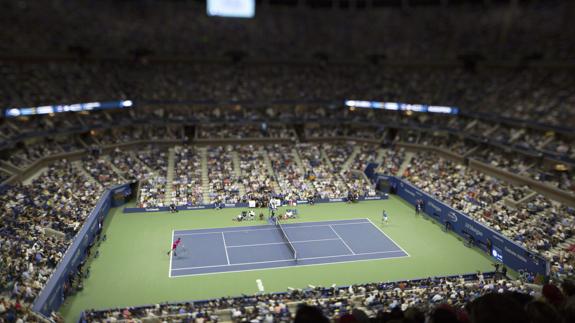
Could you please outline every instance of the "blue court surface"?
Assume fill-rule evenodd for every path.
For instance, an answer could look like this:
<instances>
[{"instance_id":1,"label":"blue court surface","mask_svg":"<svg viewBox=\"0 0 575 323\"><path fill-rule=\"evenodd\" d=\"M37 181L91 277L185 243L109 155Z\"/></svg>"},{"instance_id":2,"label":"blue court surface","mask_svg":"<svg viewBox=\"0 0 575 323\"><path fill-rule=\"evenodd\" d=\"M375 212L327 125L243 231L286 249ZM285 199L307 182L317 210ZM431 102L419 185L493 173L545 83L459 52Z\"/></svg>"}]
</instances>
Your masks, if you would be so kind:
<instances>
[{"instance_id":1,"label":"blue court surface","mask_svg":"<svg viewBox=\"0 0 575 323\"><path fill-rule=\"evenodd\" d=\"M183 248L177 249L177 256L171 255L169 273L170 277L276 268L370 260L410 256L367 218L351 220L282 224L284 231L296 252L297 258L279 230L275 225L265 225L242 227L174 231L172 239L182 238Z\"/></svg>"}]
</instances>

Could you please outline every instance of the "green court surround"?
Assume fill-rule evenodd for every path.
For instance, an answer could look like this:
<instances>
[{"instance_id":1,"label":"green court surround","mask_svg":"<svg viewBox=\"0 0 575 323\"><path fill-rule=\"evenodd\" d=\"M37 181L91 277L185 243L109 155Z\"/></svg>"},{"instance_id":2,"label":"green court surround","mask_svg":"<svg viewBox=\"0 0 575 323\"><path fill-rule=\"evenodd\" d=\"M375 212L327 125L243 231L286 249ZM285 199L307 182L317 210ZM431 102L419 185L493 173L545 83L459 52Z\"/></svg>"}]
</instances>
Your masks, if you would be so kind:
<instances>
[{"instance_id":1,"label":"green court surround","mask_svg":"<svg viewBox=\"0 0 575 323\"><path fill-rule=\"evenodd\" d=\"M413 207L395 196L391 196L389 200L377 201L366 201L356 204L334 203L298 206L300 218L289 222L304 222L368 218L380 226L382 209L386 209L389 215L389 223L381 227L386 234L409 253L411 257L346 263L273 269L172 278L168 277L169 257L166 253L170 246L172 230L248 226L256 225L259 221L236 222L231 220L242 209L205 210L183 211L174 214L166 212L124 214L120 208L112 209L104 228L107 240L98 245L99 257L90 261L90 275L84 282L84 290L67 299L60 311L68 322L76 322L84 309L97 309L154 304L161 302L187 301L258 293L257 279L261 279L267 293L286 291L288 287L305 288L309 284L319 286L344 285L382 281L390 281L459 274L493 270L492 262L486 254L465 246L457 236L442 231L439 225L421 215L416 216ZM267 209L260 209L263 213L267 215Z\"/></svg>"}]
</instances>

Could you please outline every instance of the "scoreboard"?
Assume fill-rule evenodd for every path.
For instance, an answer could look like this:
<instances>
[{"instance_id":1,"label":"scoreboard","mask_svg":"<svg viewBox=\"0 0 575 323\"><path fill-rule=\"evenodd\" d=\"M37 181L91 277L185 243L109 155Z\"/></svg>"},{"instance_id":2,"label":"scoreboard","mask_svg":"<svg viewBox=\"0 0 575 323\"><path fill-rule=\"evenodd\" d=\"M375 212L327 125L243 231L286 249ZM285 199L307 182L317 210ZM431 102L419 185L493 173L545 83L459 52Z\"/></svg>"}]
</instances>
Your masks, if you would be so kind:
<instances>
[{"instance_id":1,"label":"scoreboard","mask_svg":"<svg viewBox=\"0 0 575 323\"><path fill-rule=\"evenodd\" d=\"M207 14L210 16L230 17L241 18L250 18L254 17L255 13L255 0L208 0L207 5Z\"/></svg>"}]
</instances>

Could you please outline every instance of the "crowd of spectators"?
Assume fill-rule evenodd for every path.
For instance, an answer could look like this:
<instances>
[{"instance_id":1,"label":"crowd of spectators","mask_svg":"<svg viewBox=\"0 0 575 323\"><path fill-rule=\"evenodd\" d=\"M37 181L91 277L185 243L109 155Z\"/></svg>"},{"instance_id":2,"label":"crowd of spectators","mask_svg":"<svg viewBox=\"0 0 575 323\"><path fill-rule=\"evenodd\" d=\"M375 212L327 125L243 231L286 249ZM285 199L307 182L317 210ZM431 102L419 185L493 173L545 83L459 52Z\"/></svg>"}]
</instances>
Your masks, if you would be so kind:
<instances>
[{"instance_id":1,"label":"crowd of spectators","mask_svg":"<svg viewBox=\"0 0 575 323\"><path fill-rule=\"evenodd\" d=\"M207 146L208 191L209 197L209 203L219 202L220 203L236 203L240 202L241 198L239 174L236 174L236 170L234 166L233 148L230 144L226 146Z\"/></svg>"},{"instance_id":2,"label":"crowd of spectators","mask_svg":"<svg viewBox=\"0 0 575 323\"><path fill-rule=\"evenodd\" d=\"M365 126L359 127L361 128L342 125L339 127L334 127L331 125L311 125L305 128L305 136L308 138L324 138L345 137L352 138L375 139L380 139L382 135L381 131L377 127Z\"/></svg>"},{"instance_id":3,"label":"crowd of spectators","mask_svg":"<svg viewBox=\"0 0 575 323\"><path fill-rule=\"evenodd\" d=\"M551 201L540 194L535 194L532 198L513 207L508 205L505 200L510 199L518 201L524 198L529 191L528 189L507 184L499 180L448 160L443 159L431 153L418 153L413 158L403 176L413 184L462 212L502 233L531 251L539 253L553 260L552 250L575 234L575 210ZM567 267L573 268L573 259L570 259Z\"/></svg>"},{"instance_id":4,"label":"crowd of spectators","mask_svg":"<svg viewBox=\"0 0 575 323\"><path fill-rule=\"evenodd\" d=\"M327 109L309 107L305 109L295 107L258 109L254 108L222 108L215 114L200 107L185 110L175 107L167 109L161 115L169 115L174 119L160 119L167 123L179 122L185 120L198 123L202 117L208 122L216 120L218 115L222 118L249 118L251 114L264 122L267 115L277 115L279 111L287 111L286 115L297 116L304 112L300 117L319 111L332 122L352 113L360 124L377 121L387 123L387 127L398 125L414 127L397 131L382 131L376 127L365 126L362 130L340 123L317 127L305 127L305 135L311 138L342 136L350 138L377 139L391 144L397 142L420 143L441 147L462 155L466 154L480 144L488 142L492 144L512 148L527 155L546 156L558 161L570 164L575 163L575 152L572 139L569 135L525 128L501 123L491 125L486 121L471 117L454 117L419 115L411 116L386 112L370 113L339 108ZM177 142L186 138L182 126L155 125L151 127L125 126L126 123L142 122L137 116L141 114L146 115L155 108L151 106L129 112L121 111L112 112L104 111L96 111L87 115L63 114L51 118L59 120L66 116L90 125L91 116L98 116L97 120L102 119L102 113L114 115L103 119L123 125L116 129L93 129L85 128L79 131L79 136L70 137L59 133L56 127L46 134L40 132L31 125L45 125L32 120L42 120L42 117L30 118L24 123L17 119L7 119L0 121L7 129L19 129L14 138L36 135L25 141L16 141L16 145L3 149L0 159L14 167L25 169L37 160L52 155L85 150L95 146L104 146L145 140ZM554 184L564 190L569 190L572 175L568 166L566 171L533 171L531 176ZM270 125L269 132L279 136L272 138L295 139L295 126L286 125L278 128ZM424 132L428 127L459 131L472 139L459 139L454 136L441 136ZM334 155L334 166L338 169L338 161ZM74 128L67 128L60 131L74 131ZM210 132L217 140L218 136L214 131ZM65 122L54 122L50 124L62 124ZM291 119L285 119L289 122L296 122ZM241 125L232 128L242 129ZM1 143L8 143L10 138ZM158 120L148 119L148 122ZM261 135L261 129L256 132ZM277 121L282 119L271 119Z\"/></svg>"},{"instance_id":5,"label":"crowd of spectators","mask_svg":"<svg viewBox=\"0 0 575 323\"><path fill-rule=\"evenodd\" d=\"M34 299L67 247L70 240L78 230L94 203L93 197L101 192L101 188L85 178L68 162L64 160L56 163L30 185L16 187L4 194L3 222L11 224L3 228L0 246L7 265L3 267L2 289L11 291L14 300L2 302L6 311L0 314L26 317L26 310L15 310ZM229 315L236 321L250 319L263 321L267 318L272 321L280 315L291 317L293 313L286 304L293 301L319 306L327 316L336 319L353 312L354 307L360 307L369 316L382 317L400 309L402 313L413 307L418 307L425 314L436 304L446 302L457 309L481 294L492 291L502 292L507 290L529 292L524 286L509 282L488 283L484 282L465 282L454 280L427 280L419 285L409 282L393 284L371 284L333 291L331 295L324 295L325 291L315 290L290 294L284 299L266 299L265 295L254 298L219 300L199 306L193 304L163 305L145 309L122 309L96 314L92 321L113 316L117 319L130 319L156 316L179 315L215 321L221 313L216 310L229 309ZM441 185L433 192L440 192L445 178L463 176L462 182L454 182L451 186L469 192L484 190L492 191L501 186L504 192L492 194L496 199L486 199L481 193L476 198L491 204L482 204L483 212L494 212L493 219L485 221L531 249L545 250L572 235L574 215L567 208L555 205L541 196L537 196L523 208L502 214L497 201L506 196L512 195L515 189L496 184L490 179L467 171L445 161L426 155L414 157L413 166L424 171L417 172L410 168L409 179L424 188L430 189L421 182L429 173L435 185ZM241 155L247 155L250 150L253 157L245 157L242 169L252 175L254 170L264 166L266 160L252 147L233 147ZM572 268L573 257L563 254L553 260L553 270L564 273ZM49 228L65 233L65 237L49 236L44 229ZM455 202L458 192L449 189L446 196L452 196L451 202ZM119 151L113 154L114 160L121 160ZM142 164L146 160L140 152ZM254 163L250 168L249 159ZM477 218L477 213L469 212ZM565 262L566 257L571 263Z\"/></svg>"},{"instance_id":6,"label":"crowd of spectators","mask_svg":"<svg viewBox=\"0 0 575 323\"><path fill-rule=\"evenodd\" d=\"M385 148L385 149L372 144L365 144L355 145L357 150L349 162L349 168L342 173L342 174L349 189L359 193L360 196L375 196L376 194L375 188L364 175L364 172L367 166L371 163L377 163L381 167L385 168L385 162L389 162L393 157L397 157L395 166L390 175L397 175L399 168L403 162L403 158L401 156L402 150L396 154L395 151ZM384 158L380 162L379 158Z\"/></svg>"},{"instance_id":7,"label":"crowd of spectators","mask_svg":"<svg viewBox=\"0 0 575 323\"><path fill-rule=\"evenodd\" d=\"M0 196L0 224L0 254L2 261L0 268L0 293L7 293L10 297L6 300L2 300L0 308L0 318L5 319L9 314L12 319L28 317L27 308L44 286L75 235L81 227L94 206L103 189L92 182L74 168L70 162L62 160L54 163L28 185L17 185L6 189Z\"/></svg>"},{"instance_id":8,"label":"crowd of spectators","mask_svg":"<svg viewBox=\"0 0 575 323\"><path fill-rule=\"evenodd\" d=\"M147 127L127 126L129 127L121 127L109 129L103 129L99 131L93 131L92 138L96 143L103 146L112 145L119 143L131 142L141 140L151 140L155 141L164 140L175 140L177 137L177 127L156 126L151 128ZM97 116L101 114L93 114Z\"/></svg>"},{"instance_id":9,"label":"crowd of spectators","mask_svg":"<svg viewBox=\"0 0 575 323\"><path fill-rule=\"evenodd\" d=\"M575 192L575 173L570 167L558 168L553 164L545 164L538 158L507 153L500 149L489 147L484 147L473 152L470 158L472 158L518 175L526 176L538 181L543 182L565 191Z\"/></svg>"},{"instance_id":10,"label":"crowd of spectators","mask_svg":"<svg viewBox=\"0 0 575 323\"><path fill-rule=\"evenodd\" d=\"M569 69L526 68L516 69L480 67L473 73L458 67L419 67L328 63L340 59L364 63L367 54L394 60L455 60L465 52L495 60L518 60L529 54L547 60L572 60L575 56L572 4L567 1L533 2L511 9L505 6L442 8L383 8L350 12L337 9L318 12L268 6L250 20L215 20L204 15L192 1L147 1L134 6L116 1L19 1L0 3L1 56L93 54L93 60L1 60L0 107L22 107L129 99L137 102L203 100L293 100L316 101L354 98L458 106L467 116L443 117L332 108L333 103L304 107L297 105L248 109L241 106L143 106L125 111L97 111L0 120L0 162L23 170L45 157L141 140L187 140L184 126L150 126L150 120L174 123L245 120L298 120L341 120L438 129L447 128L510 147L575 162L573 135L525 128L530 123L541 123L563 129L575 123L575 78ZM354 144L295 145L275 144L263 148L175 146L172 150L151 146L133 153L117 149L108 154L85 156L76 166L65 160L56 161L28 185L17 184L0 193L0 254L0 291L10 293L10 300L0 299L0 319L33 321L25 307L37 296L104 188L133 180L140 180L139 206L192 205L215 201L233 202L266 196L271 190L289 200L313 197L342 197L350 189L371 195L374 189L358 173L373 159L382 159L378 172L397 174L405 158L404 152L362 145L354 155ZM575 211L520 187L516 187L432 155L417 154L403 175L421 188L551 260L554 275L574 273L573 250L550 252L574 234ZM393 284L371 284L344 289L290 293L286 298L271 295L226 301L220 305L199 307L193 305L161 306L140 312L119 309L92 320L189 314L197 321L216 320L213 309L230 308L233 320L275 320L295 314L285 303L295 300L318 306L334 320L353 312L352 296L359 296L367 312L380 319L406 317L410 308L445 302L457 308L488 291L530 291L512 282L487 282L431 281L417 287L408 282ZM563 190L574 190L574 171L544 169L540 162L482 147L473 155L496 166L549 183ZM259 126L197 128L197 138L296 138L296 127ZM329 126L305 127L305 137L349 137L385 140L386 131L376 126ZM216 58L231 50L249 58L269 60L324 60L321 64L186 63L173 57ZM428 139L432 143L463 155L477 148L464 141ZM396 140L415 143L428 140L418 129L398 133ZM125 58L151 48L160 52L147 54L173 58L161 61ZM491 121L488 117L503 117L522 121L521 126ZM174 153L174 182L168 183L168 157ZM506 201L523 202L513 209ZM0 183L8 174L0 171Z\"/></svg>"},{"instance_id":11,"label":"crowd of spectators","mask_svg":"<svg viewBox=\"0 0 575 323\"><path fill-rule=\"evenodd\" d=\"M401 167L406 157L405 149L400 148L400 149L393 150L389 149L385 149L382 151L381 160L375 172L382 174L387 175L398 175Z\"/></svg>"},{"instance_id":12,"label":"crowd of spectators","mask_svg":"<svg viewBox=\"0 0 575 323\"><path fill-rule=\"evenodd\" d=\"M152 170L145 166L145 164L137 158L134 152L126 151L121 149L117 147L111 152L110 157L110 161L112 165L116 168L118 172L126 182L133 182L143 180L147 178L154 177L156 176ZM159 155L158 158L162 158Z\"/></svg>"},{"instance_id":13,"label":"crowd of spectators","mask_svg":"<svg viewBox=\"0 0 575 323\"><path fill-rule=\"evenodd\" d=\"M71 4L63 0L42 4L31 1L10 2L3 5L0 26L5 32L1 49L7 55L20 55L40 52L55 55L86 51L95 56L105 55L115 57L139 51L149 52L161 56L189 56L203 58L222 57L223 53L234 51L244 52L249 58L282 60L311 58L314 53L329 53L330 57L337 60L365 59L367 55L380 55L393 60L420 59L456 59L458 55L469 53L495 60L521 59L525 56L540 56L546 59L573 59L575 49L571 41L574 31L569 24L572 8L569 1L515 3L504 5L493 1L487 5L475 2L461 3L446 8L442 5L426 6L378 6L367 2L368 10L356 10L353 5L346 9L337 6L324 10L302 9L306 3L296 8L279 5L258 6L255 18L219 20L208 16L203 2L189 1L140 3L136 5L114 2L93 3L88 1L78 1ZM107 26L106 34L97 26ZM92 24L87 25L88 16Z\"/></svg>"},{"instance_id":14,"label":"crowd of spectators","mask_svg":"<svg viewBox=\"0 0 575 323\"><path fill-rule=\"evenodd\" d=\"M108 155L90 155L83 158L79 164L86 172L74 167L71 162L58 161L30 185L12 187L3 197L5 208L3 220L14 224L7 227L0 244L9 264L2 289L12 290L15 298L24 302L33 300L67 247L67 242L78 230L103 187L131 180L141 180L140 203L147 206L161 206L166 202L168 163L168 149L151 145L133 152L115 149ZM264 197L277 188L285 200L305 198L310 195L324 198L344 197L347 190L357 190L366 195L372 194L373 188L356 174L370 162L381 161L380 171L396 175L405 158L405 151L380 148L374 145L344 142L327 144L279 144L259 146L209 146L205 148L193 146L174 146L174 182L171 201L178 205L203 203L202 157L204 149L208 188L210 200L244 201L255 196ZM508 199L518 202L527 197L531 191L522 187L516 187L430 154L418 153L411 161L404 174L408 180L465 213L499 231L531 250L542 254L551 260L553 274L565 275L574 273L575 259L570 251L553 252L558 245L574 235L575 229L575 212L538 194L513 209L503 202ZM15 242L9 237L20 237L19 230L29 230L39 237L26 242L25 258L18 258L12 251ZM265 312L243 311L239 309L235 312L240 317L253 317ZM49 228L64 233L65 237L47 236L42 228ZM465 142L454 142L451 147L465 146ZM240 187L244 187L245 195L240 195ZM346 164L348 172L341 173ZM35 217L39 211L43 216Z\"/></svg>"},{"instance_id":15,"label":"crowd of spectators","mask_svg":"<svg viewBox=\"0 0 575 323\"><path fill-rule=\"evenodd\" d=\"M266 152L265 147L259 147L251 144L249 145L237 145L234 148L238 155L240 166L240 181L245 189L243 200L250 200L257 201L258 206L266 205L270 197L276 189L277 183L274 178L273 173L266 162Z\"/></svg>"},{"instance_id":16,"label":"crowd of spectators","mask_svg":"<svg viewBox=\"0 0 575 323\"><path fill-rule=\"evenodd\" d=\"M396 154L386 152L382 149L373 149L367 144L361 146L357 154L353 154L354 142L323 145L318 144L230 145L201 147L197 146L174 146L174 175L171 183L168 182L168 154L165 149L155 145L149 145L133 152L115 148L110 154L96 157L91 155L83 159L81 165L95 181L105 187L125 182L140 182L138 203L139 207L160 207L170 205L195 205L205 203L236 203L254 200L264 206L272 195L281 198L287 202L295 199L324 198L343 198L351 192L363 196L376 196L375 187L363 176L362 172L368 162L375 162L378 153L391 158ZM333 162L346 162L349 158L349 167L344 173L340 164L336 170ZM347 151L348 155L334 155L334 151ZM171 197L167 196L170 183L172 188ZM334 161L330 160L330 156L335 157ZM205 151L205 163L202 156ZM402 163L401 157L396 163ZM395 165L393 169L398 169L399 165Z\"/></svg>"},{"instance_id":17,"label":"crowd of spectators","mask_svg":"<svg viewBox=\"0 0 575 323\"><path fill-rule=\"evenodd\" d=\"M143 139L152 140L173 140L184 137L181 126L157 126L146 128L146 132L140 127L131 126L110 130L98 130L75 137L67 142L61 135L42 139L7 150L3 156L4 161L13 166L25 168L31 164L31 160L35 161L47 156L69 152L79 151L103 145L109 145L135 141ZM563 190L573 191L573 172L570 166L558 169L552 168L550 163L542 165L540 161L534 161L528 157L524 158L517 154L512 156L506 153L502 155L495 147L476 149L479 144L472 141L459 139L452 136L431 136L418 130L407 129L395 132L396 139L392 142L404 142L421 143L443 148L464 156L469 152L474 152L473 157L524 176L546 182ZM544 136L535 130L526 131L521 128L510 128L501 124L490 127L487 123L476 119L469 119L466 126L461 129L473 135L489 137L493 135L499 136L505 132L513 132L508 136L503 136L510 142L499 142L509 146L521 142L523 136L535 133L539 136ZM383 114L382 119L391 118L403 123L415 123L421 126L429 125L462 126L457 118L434 117L422 116L412 118ZM324 150L336 171L340 171L350 152L350 145L325 145ZM563 137L554 135L545 137L541 144L533 145L533 149L545 151L545 147L563 147L551 150L565 153L568 159L572 145ZM363 137L347 126L330 128L323 126L319 127L306 127L309 136L309 129L323 129L327 130L334 129L344 134ZM244 117L250 114L247 109L222 109L215 115L240 115ZM348 110L337 109L335 110L324 110L322 114L336 117ZM265 114L274 115L274 109L268 108L265 113L256 108L253 112L262 114L258 116L263 118ZM127 115L117 112L112 115L127 117L126 121L132 120L133 114ZM400 160L389 165L395 168L391 171L395 173L401 164ZM377 138L378 129L372 128L373 133L366 138ZM290 134L295 134L294 129L287 127L280 127ZM165 180L153 180L156 186L162 186ZM134 174L124 174L118 174L128 178L135 178ZM113 177L114 173L106 173L100 176ZM91 120L70 114L80 120ZM355 111L356 116L366 117L359 112ZM199 114L209 115L200 109ZM130 169L131 165L122 165ZM98 180L109 182L103 178ZM380 168L387 164L383 162ZM365 134L370 132L365 129Z\"/></svg>"},{"instance_id":18,"label":"crowd of spectators","mask_svg":"<svg viewBox=\"0 0 575 323\"><path fill-rule=\"evenodd\" d=\"M229 125L229 124L217 126L208 126L200 127L198 131L198 138L203 139L238 139L261 138L275 138L290 139L296 136L295 135L292 129L284 126L268 125L264 123L259 125L248 124L242 125Z\"/></svg>"},{"instance_id":19,"label":"crowd of spectators","mask_svg":"<svg viewBox=\"0 0 575 323\"><path fill-rule=\"evenodd\" d=\"M327 67L315 65L196 64L187 62L156 62L146 65L97 61L84 63L66 62L27 66L0 62L0 67L9 76L0 80L0 102L5 106L32 106L118 99L129 99L139 102L164 100L174 102L224 100L258 101L283 100L322 100L343 102L347 98L456 106L466 113L474 113L485 118L492 118L504 112L506 117L528 123L542 123L564 128L574 120L575 93L568 91L575 83L572 72L553 69L526 69L520 73L512 69L494 70L485 68L473 74L456 67L437 68L419 67L361 66L335 65ZM95 113L67 118L59 116L50 117L53 122L21 121L10 121L4 135L8 138L16 137L19 133L37 129L48 131L79 126L93 126L114 122L118 118L130 121L141 118L199 120L210 118L236 120L241 119L285 119L291 117L304 117L310 120L320 120L334 116L333 109L326 108L304 109L293 107L251 109L219 106L205 109L165 108L160 115L150 109L145 112L139 104L136 112L112 113ZM361 119L388 121L390 115L356 110L339 111L336 116L348 121ZM512 138L513 132L492 129L502 120L488 121L469 127L471 132L481 134L488 130L494 131L500 139ZM526 87L525 94L538 93L537 105L525 105L522 96L507 95L517 87ZM58 88L59 80L68 78L91 80L90 84L76 84L72 90ZM334 129L309 128L310 136L338 134ZM362 128L353 130L362 136L377 137L378 133L367 132ZM539 141L545 137L543 132L528 140ZM438 119L429 118L419 123L433 124ZM417 117L413 116L402 121L416 121ZM548 83L544 81L555 78L561 81ZM77 124L63 119L78 119ZM454 122L453 126L466 128ZM259 128L249 132L260 132ZM59 78L54 81L55 73Z\"/></svg>"},{"instance_id":20,"label":"crowd of spectators","mask_svg":"<svg viewBox=\"0 0 575 323\"><path fill-rule=\"evenodd\" d=\"M144 149L140 149L136 152L132 151L126 151L116 147L110 155L112 166L113 164L124 182L139 182L138 197L137 203L141 207L159 207L166 206L167 162L167 154L158 147L153 145L149 145Z\"/></svg>"},{"instance_id":21,"label":"crowd of spectators","mask_svg":"<svg viewBox=\"0 0 575 323\"><path fill-rule=\"evenodd\" d=\"M167 183L168 161L168 155L167 150L154 145L149 145L135 152L137 158L153 173L149 176L140 181L138 205L143 208L155 206L161 207L166 205L167 195Z\"/></svg>"},{"instance_id":22,"label":"crowd of spectators","mask_svg":"<svg viewBox=\"0 0 575 323\"><path fill-rule=\"evenodd\" d=\"M33 143L29 143L20 149L12 149L9 154L5 157L4 161L7 162L13 166L20 168L25 168L29 166L34 162L46 156L59 154L63 152L63 149L56 143L51 140L45 139L40 139Z\"/></svg>"},{"instance_id":23,"label":"crowd of spectators","mask_svg":"<svg viewBox=\"0 0 575 323\"><path fill-rule=\"evenodd\" d=\"M99 311L89 310L83 313L82 322L126 321L151 319L174 320L190 320L194 322L217 322L221 321L270 323L279 322L409 322L417 323L430 322L527 322L531 323L556 322L569 322L575 317L574 286L572 281L566 281L559 287L549 284L539 288L498 275L478 273L474 276L469 275L456 277L432 278L409 281L361 284L344 287L296 289L286 293L249 295L233 298L227 297L199 302L169 303L133 308L119 308Z\"/></svg>"},{"instance_id":24,"label":"crowd of spectators","mask_svg":"<svg viewBox=\"0 0 575 323\"><path fill-rule=\"evenodd\" d=\"M202 167L202 164L199 150L197 147L177 146L174 149L175 158L174 171L174 178L172 183L171 202L177 205L195 205L203 203Z\"/></svg>"},{"instance_id":25,"label":"crowd of spectators","mask_svg":"<svg viewBox=\"0 0 575 323\"><path fill-rule=\"evenodd\" d=\"M335 172L329 166L319 145L315 144L299 144L296 149L300 157L305 174L305 179L309 182L310 188L314 193L311 193L316 197L325 199L328 198L340 198L347 195L347 183Z\"/></svg>"},{"instance_id":26,"label":"crowd of spectators","mask_svg":"<svg viewBox=\"0 0 575 323\"><path fill-rule=\"evenodd\" d=\"M343 167L345 163L352 154L354 149L354 145L349 143L347 144L341 144L325 143L321 145L327 157L330 161L333 167L335 172L341 172Z\"/></svg>"},{"instance_id":27,"label":"crowd of spectators","mask_svg":"<svg viewBox=\"0 0 575 323\"><path fill-rule=\"evenodd\" d=\"M369 163L378 163L377 157L378 158L380 153L383 153L383 149L376 145L363 143L363 144L356 145L357 153L352 157L354 158L350 161L349 168L351 170L359 171L363 172Z\"/></svg>"},{"instance_id":28,"label":"crowd of spectators","mask_svg":"<svg viewBox=\"0 0 575 323\"><path fill-rule=\"evenodd\" d=\"M292 200L305 199L310 196L314 196L313 186L305 180L305 172L297 162L293 145L281 144L275 144L266 147L273 171L274 171L279 188L283 195L285 200Z\"/></svg>"},{"instance_id":29,"label":"crowd of spectators","mask_svg":"<svg viewBox=\"0 0 575 323\"><path fill-rule=\"evenodd\" d=\"M83 156L81 165L91 177L104 187L110 187L112 186L127 183L125 182L129 182L119 174L113 167L111 161L107 157L109 156L98 156L88 155L84 157Z\"/></svg>"},{"instance_id":30,"label":"crowd of spectators","mask_svg":"<svg viewBox=\"0 0 575 323\"><path fill-rule=\"evenodd\" d=\"M510 152L507 147L514 144L509 141L502 141L494 145L488 145L483 141L464 140L454 136L433 134L414 130L407 130L403 132L412 133L419 139L410 142L447 150L460 156L480 161L515 174L531 178L569 192L575 192L575 180L574 163L553 159L545 159L536 149L523 154L514 151ZM491 139L493 135L498 136L504 128L515 133L510 137L520 138L525 131L521 129L510 130L502 127L496 127L495 131L485 137ZM550 135L547 144L533 145L541 147L541 151L545 151L545 147L555 143ZM557 144L562 144L570 150L571 146L560 140ZM394 142L409 142L408 140L401 139ZM564 152L570 151L564 148Z\"/></svg>"},{"instance_id":31,"label":"crowd of spectators","mask_svg":"<svg viewBox=\"0 0 575 323\"><path fill-rule=\"evenodd\" d=\"M309 126L305 128L305 134L306 138L326 138L343 137L346 135L346 131L342 127L320 126Z\"/></svg>"}]
</instances>

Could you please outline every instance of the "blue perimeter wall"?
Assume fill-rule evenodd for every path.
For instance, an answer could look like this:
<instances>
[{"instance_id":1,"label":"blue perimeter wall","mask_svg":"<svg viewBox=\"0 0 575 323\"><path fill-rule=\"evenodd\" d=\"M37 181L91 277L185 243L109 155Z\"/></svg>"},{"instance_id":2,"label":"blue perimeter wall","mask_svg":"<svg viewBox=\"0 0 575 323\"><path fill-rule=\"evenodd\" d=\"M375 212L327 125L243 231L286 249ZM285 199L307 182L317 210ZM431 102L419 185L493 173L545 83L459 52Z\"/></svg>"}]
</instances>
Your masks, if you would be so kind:
<instances>
[{"instance_id":1,"label":"blue perimeter wall","mask_svg":"<svg viewBox=\"0 0 575 323\"><path fill-rule=\"evenodd\" d=\"M465 214L454 209L428 194L422 191L408 182L393 176L388 176L376 174L372 174L372 178L378 183L381 179L387 181L395 190L397 195L409 203L415 206L417 200L423 200L424 205L423 212L429 217L443 225L448 221L451 226L451 230L466 239L470 236L474 238L475 245L483 247L486 252L492 252L486 248L489 244L499 252L502 256L502 262L508 267L516 271L525 270L529 272L544 275L549 273L547 261L540 256L529 251L501 234L474 220Z\"/></svg>"},{"instance_id":2,"label":"blue perimeter wall","mask_svg":"<svg viewBox=\"0 0 575 323\"><path fill-rule=\"evenodd\" d=\"M74 238L72 243L65 254L34 303L32 309L36 312L49 317L53 311L57 311L64 301L64 290L70 276L75 274L78 267L86 257L89 246L93 243L99 228L98 224L103 222L111 207L122 204L112 200L114 193L123 193L129 190L129 184L114 187L105 191L100 198L96 205L87 218L86 221Z\"/></svg>"}]
</instances>

